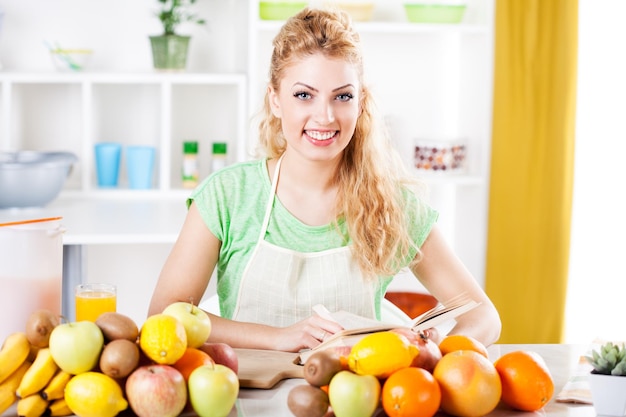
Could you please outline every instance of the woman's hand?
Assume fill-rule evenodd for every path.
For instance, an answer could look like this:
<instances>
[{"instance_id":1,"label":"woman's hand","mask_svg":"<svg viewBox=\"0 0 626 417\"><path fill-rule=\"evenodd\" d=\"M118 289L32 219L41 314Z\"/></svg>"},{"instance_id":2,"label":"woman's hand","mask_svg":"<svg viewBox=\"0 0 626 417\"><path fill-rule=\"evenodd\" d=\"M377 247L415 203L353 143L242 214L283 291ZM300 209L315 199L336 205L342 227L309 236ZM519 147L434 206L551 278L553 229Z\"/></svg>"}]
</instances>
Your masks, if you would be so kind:
<instances>
[{"instance_id":1,"label":"woman's hand","mask_svg":"<svg viewBox=\"0 0 626 417\"><path fill-rule=\"evenodd\" d=\"M323 318L315 314L308 318L287 327L279 329L275 349L283 351L288 351L297 352L303 349L309 349L314 348L320 344L326 339L344 329L338 323Z\"/></svg>"}]
</instances>

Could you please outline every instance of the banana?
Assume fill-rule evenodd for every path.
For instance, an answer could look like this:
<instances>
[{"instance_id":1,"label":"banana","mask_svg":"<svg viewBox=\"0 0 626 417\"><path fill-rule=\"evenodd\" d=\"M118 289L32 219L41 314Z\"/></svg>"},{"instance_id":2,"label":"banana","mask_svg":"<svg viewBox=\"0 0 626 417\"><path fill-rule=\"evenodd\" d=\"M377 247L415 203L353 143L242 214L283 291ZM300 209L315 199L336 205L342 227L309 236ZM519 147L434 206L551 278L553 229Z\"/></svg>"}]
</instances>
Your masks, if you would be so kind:
<instances>
[{"instance_id":1,"label":"banana","mask_svg":"<svg viewBox=\"0 0 626 417\"><path fill-rule=\"evenodd\" d=\"M66 385L73 375L60 369L59 369L46 386L40 394L43 398L49 401L65 397L64 396L64 390Z\"/></svg>"},{"instance_id":2,"label":"banana","mask_svg":"<svg viewBox=\"0 0 626 417\"><path fill-rule=\"evenodd\" d=\"M43 415L47 411L48 407L48 401L44 400L39 394L36 393L22 398L18 400L16 409L18 417L39 417Z\"/></svg>"},{"instance_id":3,"label":"banana","mask_svg":"<svg viewBox=\"0 0 626 417\"><path fill-rule=\"evenodd\" d=\"M16 392L19 397L24 398L36 393L43 389L50 381L58 369L57 365L53 359L49 348L43 348L39 350L34 361L24 376Z\"/></svg>"},{"instance_id":4,"label":"banana","mask_svg":"<svg viewBox=\"0 0 626 417\"><path fill-rule=\"evenodd\" d=\"M16 391L23 377L31 365L31 362L26 361L21 364L19 368L0 384L0 415L4 413L17 399Z\"/></svg>"},{"instance_id":5,"label":"banana","mask_svg":"<svg viewBox=\"0 0 626 417\"><path fill-rule=\"evenodd\" d=\"M66 402L64 398L60 398L51 402L48 407L49 415L51 417L59 417L72 415L74 414L69 407Z\"/></svg>"},{"instance_id":6,"label":"banana","mask_svg":"<svg viewBox=\"0 0 626 417\"><path fill-rule=\"evenodd\" d=\"M5 340L0 351L0 384L6 379L26 361L30 351L30 344L24 332L16 332L9 335Z\"/></svg>"}]
</instances>

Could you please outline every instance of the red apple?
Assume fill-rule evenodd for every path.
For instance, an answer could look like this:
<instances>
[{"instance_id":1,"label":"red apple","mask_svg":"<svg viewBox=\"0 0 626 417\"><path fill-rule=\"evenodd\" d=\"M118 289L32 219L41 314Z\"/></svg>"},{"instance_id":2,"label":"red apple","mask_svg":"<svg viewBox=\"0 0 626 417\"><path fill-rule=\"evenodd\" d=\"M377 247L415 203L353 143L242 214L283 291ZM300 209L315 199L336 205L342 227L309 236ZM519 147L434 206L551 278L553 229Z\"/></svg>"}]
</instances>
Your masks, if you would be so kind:
<instances>
[{"instance_id":1,"label":"red apple","mask_svg":"<svg viewBox=\"0 0 626 417\"><path fill-rule=\"evenodd\" d=\"M434 341L430 339L422 332L414 332L407 328L399 328L391 330L405 336L410 342L418 347L419 353L414 359L411 366L422 368L432 373L436 365L441 358L442 354L438 346Z\"/></svg>"},{"instance_id":2,"label":"red apple","mask_svg":"<svg viewBox=\"0 0 626 417\"><path fill-rule=\"evenodd\" d=\"M194 304L186 302L174 302L166 307L163 311L163 314L169 315L178 319L184 326L187 337L187 344L189 347L198 348L208 339L212 328L210 318L207 313Z\"/></svg>"},{"instance_id":3,"label":"red apple","mask_svg":"<svg viewBox=\"0 0 626 417\"><path fill-rule=\"evenodd\" d=\"M215 363L223 365L231 369L237 374L238 372L238 358L236 353L234 349L229 345L225 343L210 343L206 342L199 348L210 355Z\"/></svg>"},{"instance_id":4,"label":"red apple","mask_svg":"<svg viewBox=\"0 0 626 417\"><path fill-rule=\"evenodd\" d=\"M154 364L137 368L128 378L125 386L126 396L133 411L138 417L171 417L178 416L186 406L187 400L187 384L181 373L171 366Z\"/></svg>"}]
</instances>

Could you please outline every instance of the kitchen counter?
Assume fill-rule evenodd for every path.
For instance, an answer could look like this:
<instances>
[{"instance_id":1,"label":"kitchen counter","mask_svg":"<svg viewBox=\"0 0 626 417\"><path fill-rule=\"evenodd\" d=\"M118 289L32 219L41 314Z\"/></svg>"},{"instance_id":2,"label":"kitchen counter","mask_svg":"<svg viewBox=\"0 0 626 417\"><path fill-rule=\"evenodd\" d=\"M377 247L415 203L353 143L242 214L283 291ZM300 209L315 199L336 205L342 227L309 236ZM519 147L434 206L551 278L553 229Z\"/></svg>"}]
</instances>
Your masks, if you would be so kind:
<instances>
[{"instance_id":1,"label":"kitchen counter","mask_svg":"<svg viewBox=\"0 0 626 417\"><path fill-rule=\"evenodd\" d=\"M73 319L74 315L73 302L65 302L73 299L73 288L85 280L85 255L86 245L103 244L152 244L175 243L187 212L185 200L191 191L170 192L166 193L153 190L130 191L117 191L101 191L90 193L63 193L45 208L11 209L0 210L0 223L23 220L62 216L61 224L66 230L63 237L63 316Z\"/></svg>"},{"instance_id":2,"label":"kitchen counter","mask_svg":"<svg viewBox=\"0 0 626 417\"><path fill-rule=\"evenodd\" d=\"M524 349L532 350L540 354L545 360L551 372L555 382L555 397L562 389L569 377L576 374L579 357L588 350L588 346L576 345L538 344L529 345L525 344L513 345L494 345L488 348L491 361L493 361L506 352ZM241 389L236 405L228 417L286 417L292 415L287 406L287 397L291 388L297 385L307 383L302 379L289 379L279 383L269 390L251 389ZM526 413L509 409L501 405L488 416L500 417L507 416L526 416L530 415L552 417L596 417L595 409L590 405L563 403L556 402L554 398L541 410L534 413ZM15 405L1 417L15 417ZM132 415L132 413L126 412L121 415ZM385 415L380 413L376 416Z\"/></svg>"}]
</instances>

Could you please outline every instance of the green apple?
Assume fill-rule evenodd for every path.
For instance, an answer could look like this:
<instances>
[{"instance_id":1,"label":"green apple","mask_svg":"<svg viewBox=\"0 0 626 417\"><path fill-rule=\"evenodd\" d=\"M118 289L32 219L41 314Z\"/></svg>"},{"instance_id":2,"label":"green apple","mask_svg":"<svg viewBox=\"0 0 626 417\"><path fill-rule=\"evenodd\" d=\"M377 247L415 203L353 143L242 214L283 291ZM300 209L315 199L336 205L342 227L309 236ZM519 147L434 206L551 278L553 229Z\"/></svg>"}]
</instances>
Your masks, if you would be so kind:
<instances>
[{"instance_id":1,"label":"green apple","mask_svg":"<svg viewBox=\"0 0 626 417\"><path fill-rule=\"evenodd\" d=\"M204 365L197 368L190 374L188 382L188 392L190 401L194 411L201 417L224 417L228 415L235 404L239 391L239 383L238 378L234 371L226 366L217 364L215 365Z\"/></svg>"},{"instance_id":2,"label":"green apple","mask_svg":"<svg viewBox=\"0 0 626 417\"><path fill-rule=\"evenodd\" d=\"M64 371L75 375L92 370L98 363L100 355L104 345L104 338L101 330L94 322L88 321L79 321L77 322L64 323L56 326L50 334L49 347L51 355L56 364Z\"/></svg>"},{"instance_id":3,"label":"green apple","mask_svg":"<svg viewBox=\"0 0 626 417\"><path fill-rule=\"evenodd\" d=\"M331 380L329 386L329 402L336 417L365 417L372 416L379 404L381 388L379 380L374 375L358 375L348 370L341 370Z\"/></svg>"},{"instance_id":4,"label":"green apple","mask_svg":"<svg viewBox=\"0 0 626 417\"><path fill-rule=\"evenodd\" d=\"M163 311L164 314L177 318L184 326L187 337L187 346L197 348L203 345L207 340L211 331L211 323L210 318L206 312L191 303L185 302L174 302L166 307Z\"/></svg>"}]
</instances>

